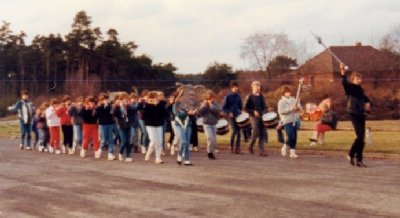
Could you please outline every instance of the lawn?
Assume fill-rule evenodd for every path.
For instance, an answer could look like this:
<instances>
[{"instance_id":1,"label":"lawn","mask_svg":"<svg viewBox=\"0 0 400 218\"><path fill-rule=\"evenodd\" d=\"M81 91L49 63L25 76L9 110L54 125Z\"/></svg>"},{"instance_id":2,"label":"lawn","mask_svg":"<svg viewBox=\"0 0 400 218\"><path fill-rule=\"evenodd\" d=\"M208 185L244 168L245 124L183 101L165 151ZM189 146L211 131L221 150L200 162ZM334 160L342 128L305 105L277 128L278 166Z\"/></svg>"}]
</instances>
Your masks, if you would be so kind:
<instances>
[{"instance_id":1,"label":"lawn","mask_svg":"<svg viewBox=\"0 0 400 218\"><path fill-rule=\"evenodd\" d=\"M338 126L338 130L329 132L326 134L325 141L326 141L324 145L319 145L316 147L309 147L309 139L312 133L313 122L303 122L301 131L299 133L298 144L298 148L303 150L334 151L344 151L348 150L355 137L350 121L341 121ZM386 121L368 121L366 125L372 128L372 145L366 145L366 152L391 153L400 154L400 121L390 120ZM19 138L19 128L16 122L11 122L9 118L7 121L0 121L0 138ZM268 129L269 140L268 147L272 147L277 148L281 146L277 141L276 131L272 129ZM218 145L218 149L226 149L229 145L229 134L217 137ZM204 134L200 133L199 134L200 147L205 147L205 138Z\"/></svg>"}]
</instances>

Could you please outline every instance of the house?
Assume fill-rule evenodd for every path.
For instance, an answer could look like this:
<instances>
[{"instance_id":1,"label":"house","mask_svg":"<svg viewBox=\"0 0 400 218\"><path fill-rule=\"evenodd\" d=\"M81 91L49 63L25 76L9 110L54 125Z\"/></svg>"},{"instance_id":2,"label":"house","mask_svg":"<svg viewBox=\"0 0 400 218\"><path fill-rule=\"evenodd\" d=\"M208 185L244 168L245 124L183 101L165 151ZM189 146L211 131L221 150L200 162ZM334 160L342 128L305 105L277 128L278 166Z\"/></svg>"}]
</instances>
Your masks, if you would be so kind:
<instances>
[{"instance_id":1,"label":"house","mask_svg":"<svg viewBox=\"0 0 400 218\"><path fill-rule=\"evenodd\" d=\"M354 46L331 46L330 49L334 54L348 66L348 71L357 71L363 74L365 80L375 82L384 77L388 79L392 77L399 78L400 64L397 60L389 56L385 53L371 46L364 46L360 43L358 43ZM306 83L312 86L325 85L338 79L340 75L339 62L334 58L330 52L327 49L309 60L298 69L294 74L298 77L303 76L305 79Z\"/></svg>"}]
</instances>

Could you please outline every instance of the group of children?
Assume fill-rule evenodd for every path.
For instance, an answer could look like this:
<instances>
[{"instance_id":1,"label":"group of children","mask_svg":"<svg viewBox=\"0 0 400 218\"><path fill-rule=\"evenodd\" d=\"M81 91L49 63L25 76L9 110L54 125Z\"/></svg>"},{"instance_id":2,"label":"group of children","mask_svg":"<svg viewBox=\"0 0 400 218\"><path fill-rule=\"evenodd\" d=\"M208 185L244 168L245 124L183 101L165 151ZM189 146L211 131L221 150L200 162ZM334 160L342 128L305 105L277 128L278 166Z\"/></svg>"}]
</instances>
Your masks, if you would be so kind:
<instances>
[{"instance_id":1,"label":"group of children","mask_svg":"<svg viewBox=\"0 0 400 218\"><path fill-rule=\"evenodd\" d=\"M135 152L139 152L139 144L147 162L155 152L155 164L163 164L162 155L165 147L170 148L173 156L177 147L177 164L189 166L193 165L190 158L190 140L193 134L192 129L196 124L192 117L203 117L203 127L207 143L207 155L210 160L216 159L215 154L217 142L217 130L216 125L221 117L227 119L231 128L230 144L231 152L235 154L241 154L241 130L236 119L243 112L250 114L251 134L248 150L249 154L254 154L254 145L258 139L258 151L260 156L267 156L265 145L268 141L268 136L262 117L267 111L268 106L264 97L261 92L261 84L257 80L251 83L252 93L248 95L243 105L239 90L239 84L235 81L230 82L230 92L224 97L221 107L215 101L216 95L211 91L205 91L199 108L191 108L186 103L181 101L183 89L174 93L167 102L164 98L164 94L159 91L144 91L140 97L135 94L122 93L113 99L106 93L102 93L97 96L79 97L74 101L67 95L60 101L54 98L47 102L42 103L37 110L29 99L29 93L25 91L21 93L21 100L8 109L18 112L21 131L21 141L20 148L24 149L26 137L26 149L32 150L31 133L33 128L38 140L38 150L58 154L74 154L77 148L81 146L80 154L82 158L86 157L90 145L94 151L95 158L100 158L103 148L108 147L108 160L132 161L131 153L133 148ZM282 156L286 156L290 148L289 158L296 158L297 132L300 126L300 118L299 114L302 108L298 100L291 96L291 88L285 85L281 98L278 103L279 124L277 128L279 140L283 145L281 149ZM358 154L357 165L365 166L362 161L363 131L355 129L360 132L349 154L349 158L354 166L354 156ZM355 112L351 112L354 125L365 125L365 117L361 115L352 115ZM313 141L317 139L320 133L329 130L322 123L318 123ZM167 130L171 131L169 143L165 146L165 135ZM343 82L347 94L352 96L348 83ZM117 140L119 144L118 158L114 155ZM282 129L286 134L286 141L283 140ZM63 143L60 142L60 131L63 135ZM142 134L139 142L139 129Z\"/></svg>"}]
</instances>

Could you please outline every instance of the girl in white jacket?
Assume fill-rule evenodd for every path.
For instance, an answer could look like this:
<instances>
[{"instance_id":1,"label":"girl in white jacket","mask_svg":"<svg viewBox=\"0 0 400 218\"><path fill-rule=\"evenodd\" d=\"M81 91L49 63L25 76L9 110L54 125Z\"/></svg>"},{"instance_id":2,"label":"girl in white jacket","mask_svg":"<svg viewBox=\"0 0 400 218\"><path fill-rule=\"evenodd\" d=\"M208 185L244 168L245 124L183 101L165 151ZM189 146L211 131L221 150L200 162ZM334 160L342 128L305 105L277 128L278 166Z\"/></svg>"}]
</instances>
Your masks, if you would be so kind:
<instances>
[{"instance_id":1,"label":"girl in white jacket","mask_svg":"<svg viewBox=\"0 0 400 218\"><path fill-rule=\"evenodd\" d=\"M54 153L58 155L61 154L60 147L60 130L61 124L60 119L56 114L56 109L58 106L58 100L54 98L50 100L50 105L51 106L46 109L45 113L47 124L49 128L50 134L50 146L49 151L50 153Z\"/></svg>"}]
</instances>

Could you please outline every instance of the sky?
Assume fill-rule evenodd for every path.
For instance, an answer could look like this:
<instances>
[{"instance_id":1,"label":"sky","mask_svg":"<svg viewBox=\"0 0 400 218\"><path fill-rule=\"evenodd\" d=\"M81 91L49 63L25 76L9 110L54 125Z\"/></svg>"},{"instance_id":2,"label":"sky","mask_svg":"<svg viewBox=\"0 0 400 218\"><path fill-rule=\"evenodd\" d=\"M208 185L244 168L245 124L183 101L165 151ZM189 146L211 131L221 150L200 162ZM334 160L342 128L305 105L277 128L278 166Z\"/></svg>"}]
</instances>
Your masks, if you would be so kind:
<instances>
[{"instance_id":1,"label":"sky","mask_svg":"<svg viewBox=\"0 0 400 218\"><path fill-rule=\"evenodd\" d=\"M309 57L322 51L323 47L318 44L310 33L312 31L320 35L326 45L353 45L357 42L377 47L382 36L400 24L400 0L394 0L253 0L74 0L0 0L0 20L10 22L13 32L25 31L28 36L27 40L28 44L35 35L47 35L51 33L58 33L65 35L70 31L73 18L78 11L85 10L92 19L92 27L100 27L104 33L110 28L115 28L119 33L119 38L121 42L133 41L140 46L136 53L149 55L155 63L173 63L178 69L177 73L199 73L204 72L207 66L215 62L230 64L235 70L250 69L249 62L240 58L240 48L246 37L256 33L286 33L293 42L305 45L307 52L302 57Z\"/></svg>"}]
</instances>

